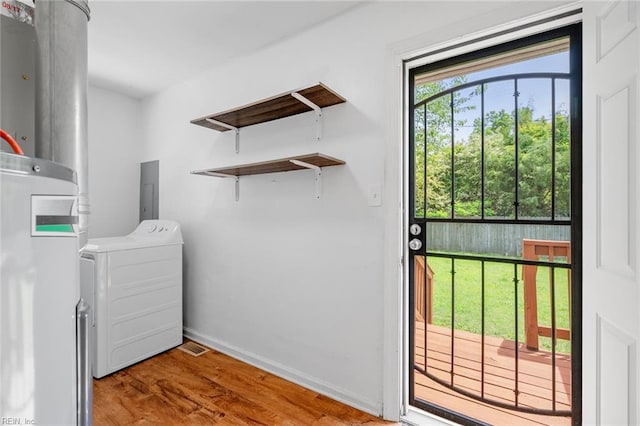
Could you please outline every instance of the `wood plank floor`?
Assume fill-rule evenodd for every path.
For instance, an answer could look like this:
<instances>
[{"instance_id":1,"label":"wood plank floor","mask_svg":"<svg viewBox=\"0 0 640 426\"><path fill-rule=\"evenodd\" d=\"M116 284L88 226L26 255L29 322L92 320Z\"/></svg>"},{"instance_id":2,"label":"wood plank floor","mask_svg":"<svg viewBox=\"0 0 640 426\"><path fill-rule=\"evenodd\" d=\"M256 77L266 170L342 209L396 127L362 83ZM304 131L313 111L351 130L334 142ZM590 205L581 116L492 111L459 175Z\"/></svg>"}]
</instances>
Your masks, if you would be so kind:
<instances>
[{"instance_id":1,"label":"wood plank floor","mask_svg":"<svg viewBox=\"0 0 640 426\"><path fill-rule=\"evenodd\" d=\"M278 377L213 350L196 358L178 349L173 349L101 379L94 380L94 398L93 419L95 425L203 425L207 424L226 425L381 425L394 425Z\"/></svg>"},{"instance_id":2,"label":"wood plank floor","mask_svg":"<svg viewBox=\"0 0 640 426\"><path fill-rule=\"evenodd\" d=\"M414 390L416 398L431 402L454 410L487 423L499 425L570 425L571 417L545 416L525 413L496 407L462 395L438 383L415 370L415 385ZM518 348L518 403L523 406L547 409L552 409L553 384L551 353L543 351L529 351L521 345ZM485 396L504 403L513 404L515 399L515 384L514 369L515 347L513 341L486 336L485 341L485 349L484 388ZM454 385L474 394L480 394L482 378L481 357L481 335L456 330L454 341ZM450 383L451 377L451 331L446 328L429 325L427 337L427 371L445 382ZM556 388L556 409L570 410L571 390L571 360L569 355L556 354ZM424 369L424 323L418 322L416 326L416 364Z\"/></svg>"}]
</instances>

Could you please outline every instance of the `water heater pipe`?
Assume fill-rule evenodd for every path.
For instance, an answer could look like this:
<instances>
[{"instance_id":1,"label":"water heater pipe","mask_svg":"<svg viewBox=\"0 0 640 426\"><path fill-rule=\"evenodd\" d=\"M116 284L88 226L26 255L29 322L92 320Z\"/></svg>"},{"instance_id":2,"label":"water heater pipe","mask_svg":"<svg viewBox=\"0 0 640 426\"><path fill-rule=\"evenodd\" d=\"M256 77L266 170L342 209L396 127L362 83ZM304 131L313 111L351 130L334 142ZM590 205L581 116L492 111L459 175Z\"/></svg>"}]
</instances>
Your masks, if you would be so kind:
<instances>
[{"instance_id":1,"label":"water heater pipe","mask_svg":"<svg viewBox=\"0 0 640 426\"><path fill-rule=\"evenodd\" d=\"M25 155L23 151L19 145L11 135L10 135L5 131L1 129L0 130L0 137L6 141L7 142L8 142L15 154L21 155Z\"/></svg>"},{"instance_id":2,"label":"water heater pipe","mask_svg":"<svg viewBox=\"0 0 640 426\"><path fill-rule=\"evenodd\" d=\"M36 99L35 156L41 158L60 163L76 171L78 183L79 243L81 248L86 244L88 233L89 200L88 193L88 167L87 94L88 89L87 50L87 26L90 15L90 11L86 0L36 0L35 6L36 54Z\"/></svg>"}]
</instances>

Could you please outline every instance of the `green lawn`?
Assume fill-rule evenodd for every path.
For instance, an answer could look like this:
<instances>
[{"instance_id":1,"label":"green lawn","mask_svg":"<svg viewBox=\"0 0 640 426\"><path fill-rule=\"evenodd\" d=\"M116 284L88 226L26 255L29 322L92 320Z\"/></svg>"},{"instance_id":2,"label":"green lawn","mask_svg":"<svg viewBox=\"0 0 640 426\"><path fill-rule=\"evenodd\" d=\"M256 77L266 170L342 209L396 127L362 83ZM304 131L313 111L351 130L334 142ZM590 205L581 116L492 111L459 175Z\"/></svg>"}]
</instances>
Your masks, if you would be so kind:
<instances>
[{"instance_id":1,"label":"green lawn","mask_svg":"<svg viewBox=\"0 0 640 426\"><path fill-rule=\"evenodd\" d=\"M515 340L515 306L514 265L492 262L485 262L485 334ZM482 293L481 288L481 265L480 261L455 260L454 313L455 329L481 334ZM428 262L434 273L433 324L451 327L451 297L452 287L451 260L446 258L428 257ZM556 321L559 328L570 328L568 300L567 270L558 268L555 272L555 287ZM538 320L541 325L551 325L551 301L549 286L549 268L538 266L537 279ZM518 341L525 342L522 271L519 265L517 269L518 314ZM556 351L563 353L570 353L570 341L557 340ZM551 338L540 337L540 349L551 350Z\"/></svg>"}]
</instances>

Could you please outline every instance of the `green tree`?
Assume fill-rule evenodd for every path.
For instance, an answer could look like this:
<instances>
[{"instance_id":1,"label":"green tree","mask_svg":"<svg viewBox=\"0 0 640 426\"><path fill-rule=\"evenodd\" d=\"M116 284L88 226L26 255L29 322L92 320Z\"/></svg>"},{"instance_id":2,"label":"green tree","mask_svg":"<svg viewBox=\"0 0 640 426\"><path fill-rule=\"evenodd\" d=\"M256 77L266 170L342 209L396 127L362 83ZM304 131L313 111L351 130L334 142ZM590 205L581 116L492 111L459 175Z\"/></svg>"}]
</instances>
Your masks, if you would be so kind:
<instances>
[{"instance_id":1,"label":"green tree","mask_svg":"<svg viewBox=\"0 0 640 426\"><path fill-rule=\"evenodd\" d=\"M454 118L474 108L470 100L479 93L480 86L465 94L460 91L437 96L437 94L463 82L465 78L461 77L456 81L428 83L416 89L416 99L435 97L426 104L415 109L416 214L422 217L425 213L424 185L426 181L426 213L428 217L451 217L452 187L454 192L454 217L477 217L481 215L481 207L483 187L482 176L482 144L484 138L484 196L486 217L514 218L517 204L519 218L550 218L552 214L553 185L552 180L555 172L555 217L570 217L570 124L568 111L557 111L555 119L555 171L553 165L552 121L546 117L535 117L534 105L529 105L518 108L517 140L518 146L517 170L518 178L518 200L516 200L516 117L513 111L498 110L485 112L484 124L480 118L474 120L473 129L467 139L456 140L452 154L452 105ZM456 118L453 127L457 128L466 124L464 120Z\"/></svg>"},{"instance_id":2,"label":"green tree","mask_svg":"<svg viewBox=\"0 0 640 426\"><path fill-rule=\"evenodd\" d=\"M439 96L416 108L414 112L414 153L415 163L414 167L415 175L415 215L423 218L427 210L429 217L450 217L451 203L452 172L451 167L451 141L452 113L454 120L453 124L454 128L466 125L466 121L462 119L455 119L458 114L475 108L468 103L474 93L463 95L460 91ZM451 79L426 83L416 86L414 96L416 103L420 102L466 82L466 76L461 76ZM426 203L424 182L427 183Z\"/></svg>"},{"instance_id":3,"label":"green tree","mask_svg":"<svg viewBox=\"0 0 640 426\"><path fill-rule=\"evenodd\" d=\"M556 147L555 194L556 198L555 209L555 218L570 218L571 214L571 170L570 143L571 139L570 128L570 119L568 111L562 110L556 113L555 127L556 141Z\"/></svg>"}]
</instances>

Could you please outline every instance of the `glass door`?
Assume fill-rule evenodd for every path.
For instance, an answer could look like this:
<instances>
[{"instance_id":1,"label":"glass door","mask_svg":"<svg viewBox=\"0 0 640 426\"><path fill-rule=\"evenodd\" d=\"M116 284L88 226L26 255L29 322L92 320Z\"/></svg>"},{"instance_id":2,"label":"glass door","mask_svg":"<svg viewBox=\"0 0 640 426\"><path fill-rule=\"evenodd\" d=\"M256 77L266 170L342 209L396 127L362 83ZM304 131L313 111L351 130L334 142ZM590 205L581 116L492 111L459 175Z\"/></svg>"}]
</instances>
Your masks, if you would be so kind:
<instances>
[{"instance_id":1,"label":"glass door","mask_svg":"<svg viewBox=\"0 0 640 426\"><path fill-rule=\"evenodd\" d=\"M580 293L579 266L579 197L572 188L580 188L578 115L579 61L574 36L580 27L572 26L411 70L409 211L410 366L410 404L459 422L470 424L572 424L573 400L580 395L574 384L575 369L571 358L580 354L579 337L574 332L580 321L580 308L574 302Z\"/></svg>"}]
</instances>

